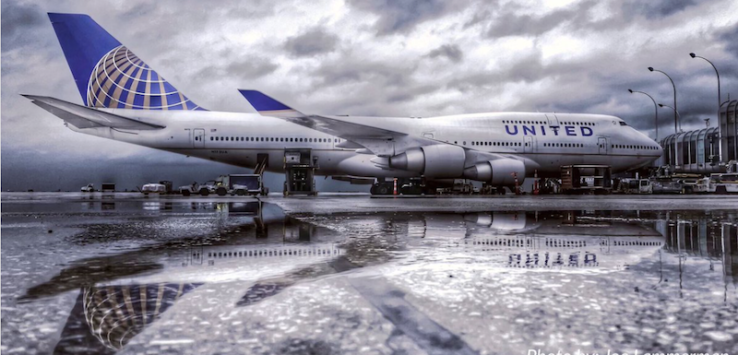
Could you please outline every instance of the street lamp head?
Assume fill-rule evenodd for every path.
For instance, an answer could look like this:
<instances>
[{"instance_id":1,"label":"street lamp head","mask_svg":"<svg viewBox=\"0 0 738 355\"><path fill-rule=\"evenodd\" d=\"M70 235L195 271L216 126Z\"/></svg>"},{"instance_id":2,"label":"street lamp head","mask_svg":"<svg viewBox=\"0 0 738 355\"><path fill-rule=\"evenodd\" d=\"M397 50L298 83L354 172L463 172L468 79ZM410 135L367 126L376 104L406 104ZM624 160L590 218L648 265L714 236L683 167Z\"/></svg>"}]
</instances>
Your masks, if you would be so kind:
<instances>
[{"instance_id":1,"label":"street lamp head","mask_svg":"<svg viewBox=\"0 0 738 355\"><path fill-rule=\"evenodd\" d=\"M628 90L632 95L633 91L632 89L628 89Z\"/></svg>"},{"instance_id":2,"label":"street lamp head","mask_svg":"<svg viewBox=\"0 0 738 355\"><path fill-rule=\"evenodd\" d=\"M693 58L697 57L696 56L696 55L697 54L693 53L688 54Z\"/></svg>"},{"instance_id":3,"label":"street lamp head","mask_svg":"<svg viewBox=\"0 0 738 355\"><path fill-rule=\"evenodd\" d=\"M648 67L648 70L652 72L654 71L654 68L652 67Z\"/></svg>"}]
</instances>

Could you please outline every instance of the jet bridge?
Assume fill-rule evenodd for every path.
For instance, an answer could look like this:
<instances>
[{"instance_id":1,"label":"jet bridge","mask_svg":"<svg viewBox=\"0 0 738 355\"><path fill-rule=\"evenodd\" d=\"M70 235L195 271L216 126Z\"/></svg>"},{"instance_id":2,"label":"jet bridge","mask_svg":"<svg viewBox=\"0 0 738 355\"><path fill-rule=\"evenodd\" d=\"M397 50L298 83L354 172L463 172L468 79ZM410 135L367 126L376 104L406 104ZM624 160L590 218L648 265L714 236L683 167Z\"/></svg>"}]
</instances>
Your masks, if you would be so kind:
<instances>
[{"instance_id":1,"label":"jet bridge","mask_svg":"<svg viewBox=\"0 0 738 355\"><path fill-rule=\"evenodd\" d=\"M292 150L285 150L284 161L285 179L283 196L298 195L304 195L313 196L317 195L314 178L315 170L318 169L318 156L313 157L311 149L296 149Z\"/></svg>"}]
</instances>

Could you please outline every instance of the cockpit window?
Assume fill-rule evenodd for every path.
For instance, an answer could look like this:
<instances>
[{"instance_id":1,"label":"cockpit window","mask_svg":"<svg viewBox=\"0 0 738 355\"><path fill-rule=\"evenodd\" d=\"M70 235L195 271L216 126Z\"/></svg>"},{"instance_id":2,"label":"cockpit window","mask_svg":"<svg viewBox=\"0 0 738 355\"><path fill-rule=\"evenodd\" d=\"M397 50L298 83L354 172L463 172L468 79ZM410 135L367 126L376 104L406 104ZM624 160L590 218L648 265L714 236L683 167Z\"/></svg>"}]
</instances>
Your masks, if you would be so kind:
<instances>
[{"instance_id":1,"label":"cockpit window","mask_svg":"<svg viewBox=\"0 0 738 355\"><path fill-rule=\"evenodd\" d=\"M621 121L618 123L622 126L627 126L627 124L623 121Z\"/></svg>"}]
</instances>

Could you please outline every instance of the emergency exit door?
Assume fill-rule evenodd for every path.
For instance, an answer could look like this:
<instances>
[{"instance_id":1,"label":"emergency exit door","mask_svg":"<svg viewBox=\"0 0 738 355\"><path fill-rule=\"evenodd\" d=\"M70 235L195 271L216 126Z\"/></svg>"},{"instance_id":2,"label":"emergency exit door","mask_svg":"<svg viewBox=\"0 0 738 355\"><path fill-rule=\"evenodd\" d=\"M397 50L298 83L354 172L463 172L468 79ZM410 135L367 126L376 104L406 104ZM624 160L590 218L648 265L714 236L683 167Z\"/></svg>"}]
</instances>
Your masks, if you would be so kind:
<instances>
[{"instance_id":1,"label":"emergency exit door","mask_svg":"<svg viewBox=\"0 0 738 355\"><path fill-rule=\"evenodd\" d=\"M204 142L205 134L204 129L193 129L193 135L192 140L194 149L195 148L204 148Z\"/></svg>"}]
</instances>

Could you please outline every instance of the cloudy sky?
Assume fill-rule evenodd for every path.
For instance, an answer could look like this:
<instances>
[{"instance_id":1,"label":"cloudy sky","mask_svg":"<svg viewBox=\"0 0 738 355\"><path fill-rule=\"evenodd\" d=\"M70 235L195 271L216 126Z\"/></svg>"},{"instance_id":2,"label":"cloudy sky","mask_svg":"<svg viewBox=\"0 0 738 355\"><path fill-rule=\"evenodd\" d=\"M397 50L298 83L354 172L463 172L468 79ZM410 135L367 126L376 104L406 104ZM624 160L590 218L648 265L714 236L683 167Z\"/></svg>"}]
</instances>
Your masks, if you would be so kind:
<instances>
[{"instance_id":1,"label":"cloudy sky","mask_svg":"<svg viewBox=\"0 0 738 355\"><path fill-rule=\"evenodd\" d=\"M672 86L664 75L647 71L649 65L669 73L676 83L683 129L703 127L705 117L715 122L717 87L714 69L705 61L688 57L691 51L710 59L720 69L723 99L738 97L738 2L733 0L573 1L383 0L267 1L194 1L38 1L2 0L2 189L70 190L89 182L116 181L122 189L165 178L184 184L241 169L80 134L66 129L60 120L17 95L28 92L82 103L46 12L86 13L196 103L210 110L254 111L235 89L254 87L308 112L362 115L424 116L495 111L541 111L598 113L618 115L634 126L653 135L653 103L645 96L628 94L627 88L646 91L663 103L672 103ZM673 113L661 108L660 136L673 132ZM332 185L324 188L347 190L349 185Z\"/></svg>"}]
</instances>

